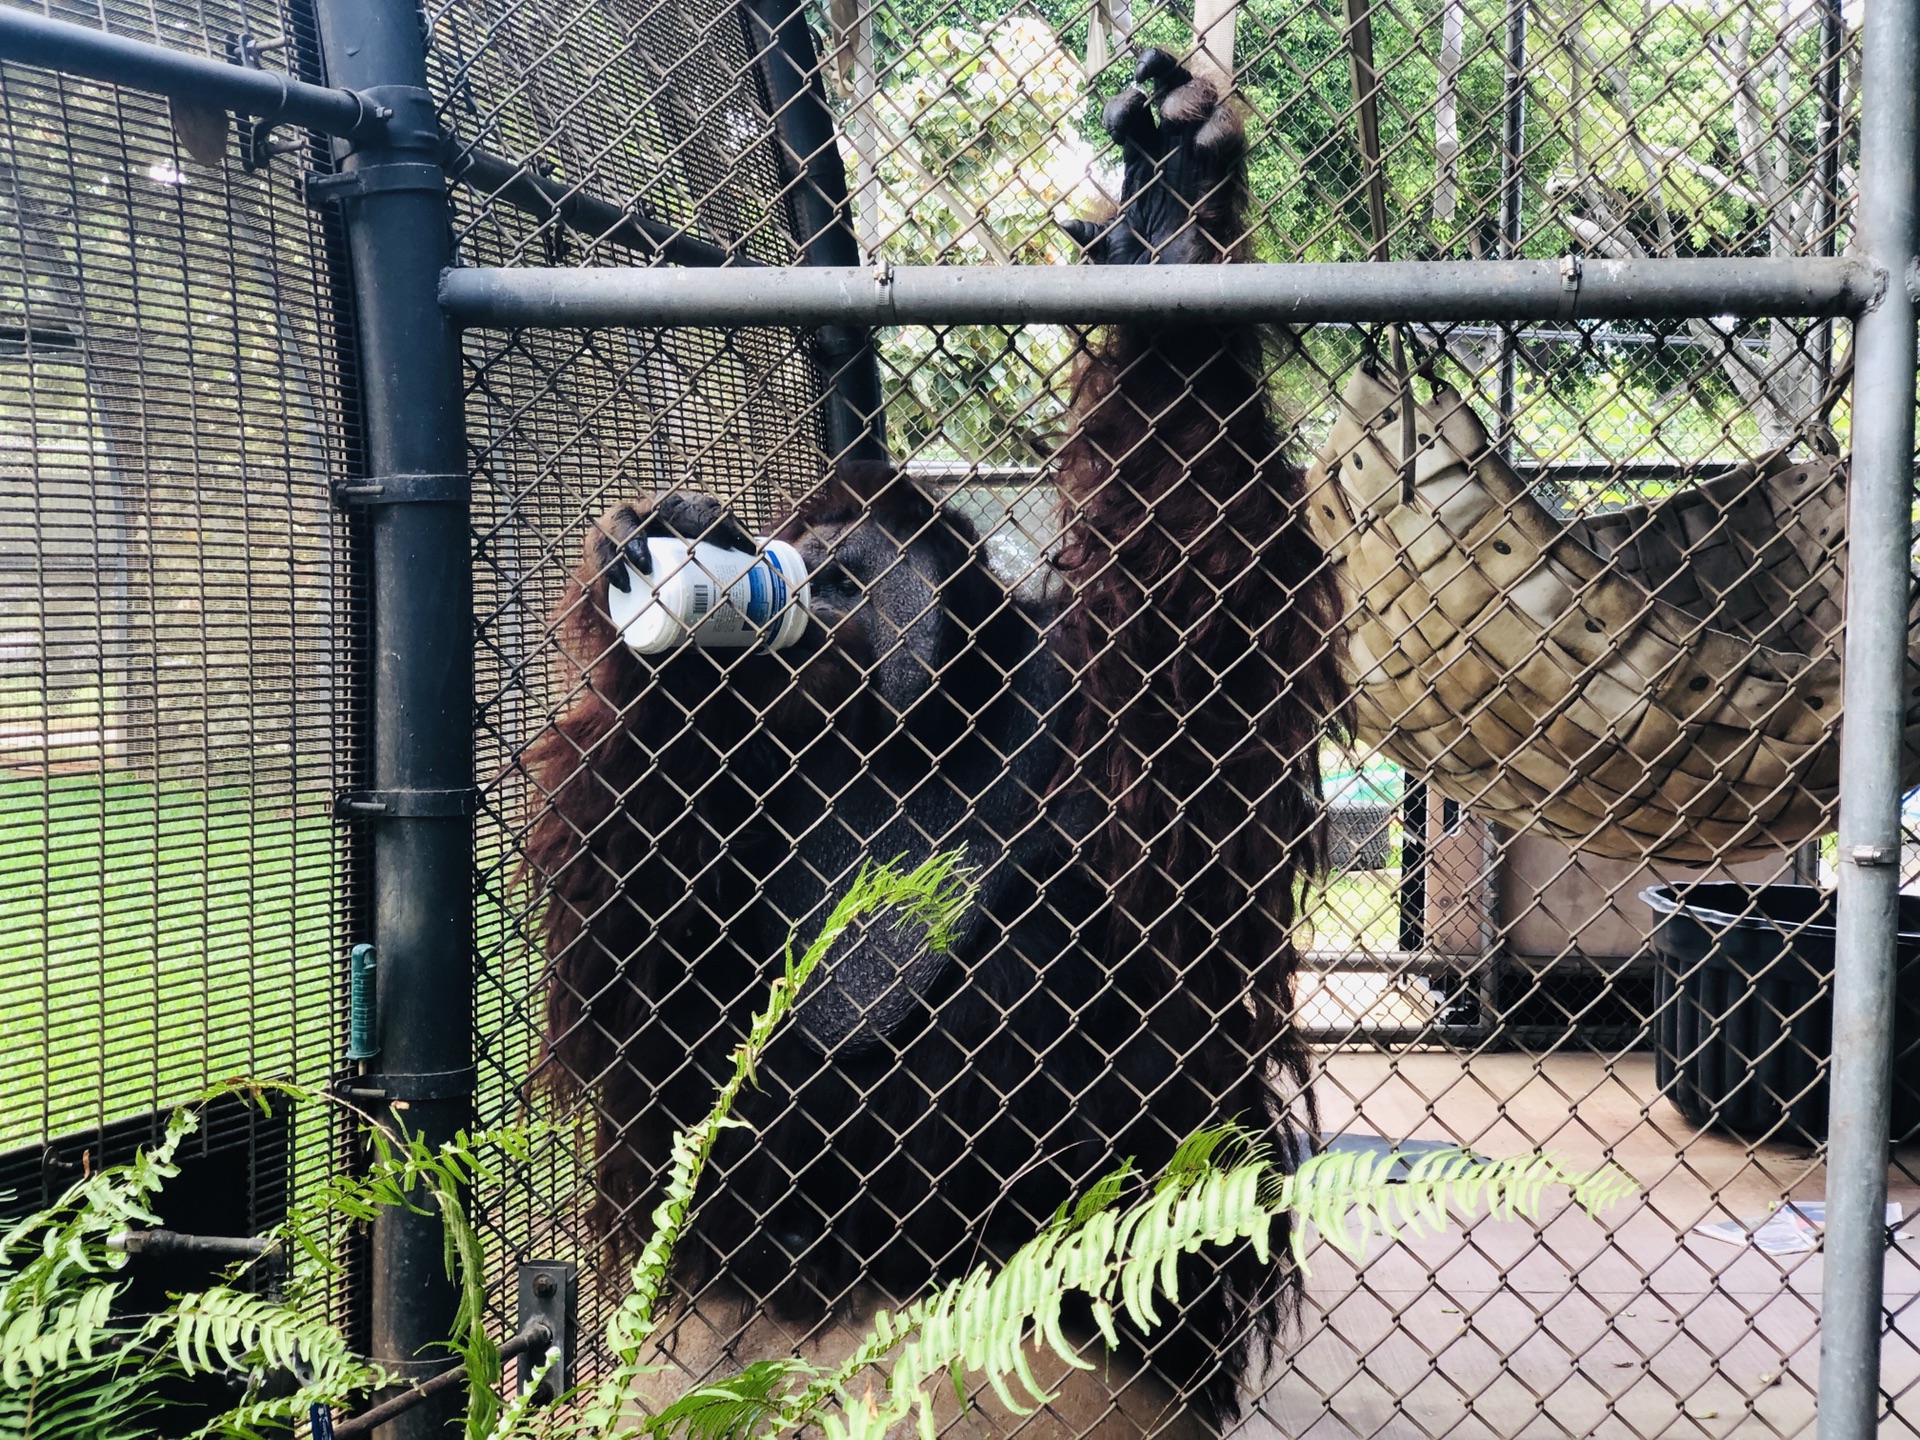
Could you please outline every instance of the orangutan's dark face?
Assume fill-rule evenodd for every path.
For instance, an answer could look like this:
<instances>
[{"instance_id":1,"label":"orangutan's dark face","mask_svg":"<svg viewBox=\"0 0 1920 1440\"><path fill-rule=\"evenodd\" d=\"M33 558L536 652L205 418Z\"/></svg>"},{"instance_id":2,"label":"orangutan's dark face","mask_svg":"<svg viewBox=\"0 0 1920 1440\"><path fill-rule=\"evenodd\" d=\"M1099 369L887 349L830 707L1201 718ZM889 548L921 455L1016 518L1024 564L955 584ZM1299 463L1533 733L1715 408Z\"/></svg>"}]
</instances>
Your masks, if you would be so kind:
<instances>
[{"instance_id":1,"label":"orangutan's dark face","mask_svg":"<svg viewBox=\"0 0 1920 1440\"><path fill-rule=\"evenodd\" d=\"M810 527L796 544L809 568L812 615L846 657L859 667L866 688L897 715L903 715L933 688L951 647L940 591L953 572L943 547L909 543L914 537L894 535L895 526L869 514L847 522L830 522Z\"/></svg>"}]
</instances>

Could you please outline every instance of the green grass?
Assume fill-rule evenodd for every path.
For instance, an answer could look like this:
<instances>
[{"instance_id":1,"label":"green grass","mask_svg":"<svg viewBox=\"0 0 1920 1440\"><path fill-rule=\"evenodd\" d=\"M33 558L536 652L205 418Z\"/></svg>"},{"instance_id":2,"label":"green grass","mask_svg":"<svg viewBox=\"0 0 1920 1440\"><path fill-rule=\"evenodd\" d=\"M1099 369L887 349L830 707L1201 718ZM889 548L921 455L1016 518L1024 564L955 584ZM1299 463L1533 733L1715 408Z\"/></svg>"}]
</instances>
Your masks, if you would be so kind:
<instances>
[{"instance_id":1,"label":"green grass","mask_svg":"<svg viewBox=\"0 0 1920 1440\"><path fill-rule=\"evenodd\" d=\"M0 1148L12 1147L154 1108L230 1075L323 1074L333 1046L335 836L323 794L307 789L293 805L289 775L281 770L254 789L169 786L109 775L0 776Z\"/></svg>"},{"instance_id":2,"label":"green grass","mask_svg":"<svg viewBox=\"0 0 1920 1440\"><path fill-rule=\"evenodd\" d=\"M43 776L0 773L0 1150L151 1109L239 1074L322 1077L335 1050L339 939L334 913L338 841L323 792L304 788L297 808L283 770L246 787L197 788L96 773ZM538 965L508 903L504 862L480 897L481 1007L497 1033L492 1076L501 1086L518 1079L530 1062L538 1015L524 1001ZM1301 925L1301 943L1332 948L1392 946L1398 928L1394 876L1390 873L1338 875L1312 897Z\"/></svg>"},{"instance_id":3,"label":"green grass","mask_svg":"<svg viewBox=\"0 0 1920 1440\"><path fill-rule=\"evenodd\" d=\"M1296 934L1298 943L1316 949L1340 950L1361 949L1379 950L1397 948L1399 920L1397 869L1377 872L1343 872L1334 874L1309 894Z\"/></svg>"}]
</instances>

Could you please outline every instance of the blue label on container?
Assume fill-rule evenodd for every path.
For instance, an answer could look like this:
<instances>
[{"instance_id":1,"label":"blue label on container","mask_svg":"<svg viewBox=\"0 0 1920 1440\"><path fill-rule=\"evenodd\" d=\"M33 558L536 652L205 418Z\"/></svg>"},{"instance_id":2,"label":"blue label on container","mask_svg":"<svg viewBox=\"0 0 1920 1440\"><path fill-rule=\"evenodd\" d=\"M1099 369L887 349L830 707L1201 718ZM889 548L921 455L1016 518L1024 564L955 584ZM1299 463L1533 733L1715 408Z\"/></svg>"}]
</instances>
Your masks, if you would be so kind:
<instances>
[{"instance_id":1,"label":"blue label on container","mask_svg":"<svg viewBox=\"0 0 1920 1440\"><path fill-rule=\"evenodd\" d=\"M771 613L771 590L765 574L768 565L762 561L754 564L746 573L749 584L749 602L747 606L746 617L749 623L756 627L765 627Z\"/></svg>"},{"instance_id":2,"label":"blue label on container","mask_svg":"<svg viewBox=\"0 0 1920 1440\"><path fill-rule=\"evenodd\" d=\"M748 602L745 608L745 620L754 628L765 630L787 605L789 592L780 566L771 556L756 562L747 572Z\"/></svg>"}]
</instances>

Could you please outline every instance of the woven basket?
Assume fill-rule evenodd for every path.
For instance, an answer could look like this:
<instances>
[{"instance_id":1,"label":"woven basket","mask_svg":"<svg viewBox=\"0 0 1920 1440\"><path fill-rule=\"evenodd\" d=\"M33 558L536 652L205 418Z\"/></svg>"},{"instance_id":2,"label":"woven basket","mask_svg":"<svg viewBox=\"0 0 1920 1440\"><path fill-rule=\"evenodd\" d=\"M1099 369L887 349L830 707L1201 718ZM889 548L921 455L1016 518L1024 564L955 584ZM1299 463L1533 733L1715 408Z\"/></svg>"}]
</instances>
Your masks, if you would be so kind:
<instances>
[{"instance_id":1,"label":"woven basket","mask_svg":"<svg viewBox=\"0 0 1920 1440\"><path fill-rule=\"evenodd\" d=\"M1565 525L1534 499L1457 392L1441 384L1417 411L1417 449L1411 496L1403 498L1396 390L1362 371L1344 389L1342 414L1310 475L1312 525L1341 568L1357 735L1485 818L1550 835L1573 848L1612 857L1698 864L1784 850L1831 828L1837 785L1840 601L1844 593L1844 465L1830 457L1741 467L1663 501ZM1909 712L1907 775L1920 775L1914 716Z\"/></svg>"}]
</instances>

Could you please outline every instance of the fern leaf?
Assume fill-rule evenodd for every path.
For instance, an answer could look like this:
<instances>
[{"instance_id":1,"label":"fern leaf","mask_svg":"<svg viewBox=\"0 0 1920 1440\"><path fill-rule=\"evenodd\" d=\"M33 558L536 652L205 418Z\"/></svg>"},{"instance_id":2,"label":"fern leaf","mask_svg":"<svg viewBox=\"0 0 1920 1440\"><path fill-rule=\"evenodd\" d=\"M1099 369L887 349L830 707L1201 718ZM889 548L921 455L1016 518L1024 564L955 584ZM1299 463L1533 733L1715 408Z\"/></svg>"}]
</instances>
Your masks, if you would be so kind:
<instances>
[{"instance_id":1,"label":"fern leaf","mask_svg":"<svg viewBox=\"0 0 1920 1440\"><path fill-rule=\"evenodd\" d=\"M1346 1254L1361 1255L1375 1224L1389 1231L1445 1223L1450 1205L1472 1214L1483 1202L1490 1215L1537 1215L1549 1186L1564 1186L1589 1210L1630 1192L1633 1182L1611 1166L1576 1173L1548 1154L1485 1162L1462 1151L1419 1157L1403 1182L1390 1178L1401 1157L1335 1154L1311 1157L1290 1174L1278 1175L1264 1149L1230 1129L1188 1142L1142 1198L1120 1212L1102 1210L1075 1224L1052 1223L997 1271L985 1266L896 1313L878 1316L870 1336L841 1367L812 1381L768 1422L768 1434L815 1424L836 1440L867 1440L914 1416L924 1435L933 1426L926 1386L958 1366L983 1375L1002 1403L1017 1414L1050 1398L1034 1376L1025 1347L1038 1341L1072 1365L1086 1366L1060 1328L1062 1296L1075 1290L1089 1298L1096 1327L1109 1346L1118 1343L1114 1312L1121 1309L1144 1331L1158 1324L1155 1298L1177 1303L1178 1263L1182 1255L1243 1240L1262 1247L1277 1216L1289 1210L1304 1223L1295 1227L1295 1255L1303 1254L1305 1224L1310 1223ZM856 1380L884 1367L882 1393L852 1391Z\"/></svg>"},{"instance_id":2,"label":"fern leaf","mask_svg":"<svg viewBox=\"0 0 1920 1440\"><path fill-rule=\"evenodd\" d=\"M147 1203L165 1180L178 1172L171 1160L180 1143L198 1127L195 1115L182 1109L170 1117L159 1144L138 1153L128 1164L104 1168L71 1186L55 1204L17 1222L0 1237L0 1382L11 1388L65 1365L72 1354L91 1361L96 1344L110 1339L109 1311L122 1283L109 1278L125 1264L125 1257L108 1246L110 1237L134 1224L157 1223Z\"/></svg>"},{"instance_id":3,"label":"fern leaf","mask_svg":"<svg viewBox=\"0 0 1920 1440\"><path fill-rule=\"evenodd\" d=\"M301 1374L311 1386L342 1393L372 1373L351 1350L341 1332L323 1318L306 1316L266 1297L221 1287L179 1296L172 1305L147 1322L146 1336L165 1340L169 1331L176 1359L187 1375L247 1370L257 1364Z\"/></svg>"},{"instance_id":4,"label":"fern leaf","mask_svg":"<svg viewBox=\"0 0 1920 1440\"><path fill-rule=\"evenodd\" d=\"M776 1358L753 1363L727 1379L690 1388L646 1421L646 1433L659 1437L682 1435L689 1440L745 1440L767 1419L778 1412L796 1377L818 1375L817 1367L796 1358Z\"/></svg>"},{"instance_id":5,"label":"fern leaf","mask_svg":"<svg viewBox=\"0 0 1920 1440\"><path fill-rule=\"evenodd\" d=\"M720 1131L733 1123L729 1117L742 1088L752 1080L759 1058L816 967L840 937L854 924L891 912L896 925L919 925L929 950L949 949L974 891L960 851L939 854L904 873L892 865L864 865L847 891L837 901L815 938L796 959L789 940L781 975L770 984L767 1006L754 1017L747 1036L731 1055L731 1072L705 1118L675 1136L648 1240L629 1271L629 1289L608 1323L607 1341L617 1363L596 1389L586 1412L589 1429L602 1434L618 1426L628 1391L642 1367L659 1300L666 1287L672 1254L690 1214L701 1175Z\"/></svg>"},{"instance_id":6,"label":"fern leaf","mask_svg":"<svg viewBox=\"0 0 1920 1440\"><path fill-rule=\"evenodd\" d=\"M149 1440L158 1403L152 1398L151 1378L137 1358L115 1355L89 1363L77 1362L17 1386L0 1385L0 1436L10 1440L71 1440L83 1436L88 1440Z\"/></svg>"}]
</instances>

